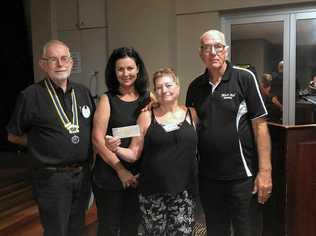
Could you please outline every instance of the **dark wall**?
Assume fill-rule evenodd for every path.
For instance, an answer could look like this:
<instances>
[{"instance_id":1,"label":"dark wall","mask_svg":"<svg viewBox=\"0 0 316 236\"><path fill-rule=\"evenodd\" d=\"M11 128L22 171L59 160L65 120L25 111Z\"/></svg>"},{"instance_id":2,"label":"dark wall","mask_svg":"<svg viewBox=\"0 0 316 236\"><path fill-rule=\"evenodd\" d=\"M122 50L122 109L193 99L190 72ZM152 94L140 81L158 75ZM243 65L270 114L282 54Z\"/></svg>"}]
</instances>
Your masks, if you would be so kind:
<instances>
[{"instance_id":1,"label":"dark wall","mask_svg":"<svg viewBox=\"0 0 316 236\"><path fill-rule=\"evenodd\" d=\"M0 106L1 111L0 114L0 152L15 149L14 145L9 144L6 140L6 135L5 126L7 123L14 107L15 102L19 92L34 82L33 73L32 50L30 28L27 19L28 12L25 6L26 1L20 0L14 0L12 1L6 1L6 7L1 7L0 22L2 32L1 35L1 46L0 55L2 59L0 60L1 72L1 81Z\"/></svg>"}]
</instances>

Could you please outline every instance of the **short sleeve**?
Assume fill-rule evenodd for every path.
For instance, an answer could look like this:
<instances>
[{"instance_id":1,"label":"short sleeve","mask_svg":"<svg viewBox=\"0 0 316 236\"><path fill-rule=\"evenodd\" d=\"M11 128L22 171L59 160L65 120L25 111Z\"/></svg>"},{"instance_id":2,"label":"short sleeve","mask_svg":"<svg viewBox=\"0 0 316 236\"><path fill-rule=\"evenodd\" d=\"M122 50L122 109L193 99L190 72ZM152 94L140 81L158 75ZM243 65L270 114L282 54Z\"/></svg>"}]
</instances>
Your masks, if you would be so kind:
<instances>
[{"instance_id":1,"label":"short sleeve","mask_svg":"<svg viewBox=\"0 0 316 236\"><path fill-rule=\"evenodd\" d=\"M193 105L193 98L192 94L193 90L192 85L191 83L187 91L186 97L186 101L185 103L187 107L193 107L194 103Z\"/></svg>"},{"instance_id":2,"label":"short sleeve","mask_svg":"<svg viewBox=\"0 0 316 236\"><path fill-rule=\"evenodd\" d=\"M244 88L242 89L245 94L244 94L246 101L248 111L249 115L250 118L253 119L266 116L268 114L261 94L259 86L254 74L250 72L248 72L244 81L242 78L242 83L241 83Z\"/></svg>"},{"instance_id":3,"label":"short sleeve","mask_svg":"<svg viewBox=\"0 0 316 236\"><path fill-rule=\"evenodd\" d=\"M6 127L7 132L10 133L17 135L22 135L27 132L31 125L32 109L23 92L22 91L18 97L18 98L14 109L9 122L7 126Z\"/></svg>"}]
</instances>

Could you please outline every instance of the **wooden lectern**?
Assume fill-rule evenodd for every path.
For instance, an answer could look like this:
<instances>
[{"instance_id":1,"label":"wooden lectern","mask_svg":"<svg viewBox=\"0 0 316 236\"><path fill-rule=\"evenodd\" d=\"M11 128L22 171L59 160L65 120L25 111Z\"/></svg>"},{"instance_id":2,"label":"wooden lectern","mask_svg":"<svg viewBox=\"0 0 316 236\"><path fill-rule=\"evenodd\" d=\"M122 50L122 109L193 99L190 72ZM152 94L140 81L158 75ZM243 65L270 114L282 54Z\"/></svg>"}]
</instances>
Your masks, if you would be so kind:
<instances>
[{"instance_id":1,"label":"wooden lectern","mask_svg":"<svg viewBox=\"0 0 316 236\"><path fill-rule=\"evenodd\" d=\"M273 185L273 190L270 200L264 205L263 220L263 236L316 236L316 125L307 125L287 126L273 123L269 123L269 127L272 145Z\"/></svg>"}]
</instances>

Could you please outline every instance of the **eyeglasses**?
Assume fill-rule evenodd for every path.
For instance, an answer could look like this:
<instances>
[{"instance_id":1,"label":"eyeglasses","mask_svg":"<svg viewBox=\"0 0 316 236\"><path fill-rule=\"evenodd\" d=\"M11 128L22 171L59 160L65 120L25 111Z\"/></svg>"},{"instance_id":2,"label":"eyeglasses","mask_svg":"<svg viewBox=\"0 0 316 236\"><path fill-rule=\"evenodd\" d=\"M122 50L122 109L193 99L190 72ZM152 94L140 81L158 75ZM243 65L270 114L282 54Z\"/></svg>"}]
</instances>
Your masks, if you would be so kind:
<instances>
[{"instance_id":1,"label":"eyeglasses","mask_svg":"<svg viewBox=\"0 0 316 236\"><path fill-rule=\"evenodd\" d=\"M60 62L62 64L68 64L72 61L72 57L68 56L63 56L59 58L55 57L50 57L42 58L42 60L46 60L49 64L56 65Z\"/></svg>"},{"instance_id":2,"label":"eyeglasses","mask_svg":"<svg viewBox=\"0 0 316 236\"><path fill-rule=\"evenodd\" d=\"M212 53L213 52L213 48L216 54L220 53L224 51L225 45L219 44L220 43L212 45L211 44L203 45L202 44L200 48L202 52L206 54L208 53Z\"/></svg>"}]
</instances>

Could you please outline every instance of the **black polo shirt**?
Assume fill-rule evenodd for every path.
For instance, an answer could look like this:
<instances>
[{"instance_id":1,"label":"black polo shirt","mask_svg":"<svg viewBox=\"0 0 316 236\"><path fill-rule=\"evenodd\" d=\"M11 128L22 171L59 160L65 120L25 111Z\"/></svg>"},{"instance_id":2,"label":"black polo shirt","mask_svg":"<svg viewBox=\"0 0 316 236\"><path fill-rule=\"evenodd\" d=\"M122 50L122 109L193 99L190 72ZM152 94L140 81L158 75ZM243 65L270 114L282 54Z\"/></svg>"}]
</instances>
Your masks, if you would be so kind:
<instances>
[{"instance_id":1,"label":"black polo shirt","mask_svg":"<svg viewBox=\"0 0 316 236\"><path fill-rule=\"evenodd\" d=\"M79 133L77 135L80 139L79 143L75 144L70 140L74 134L70 134L64 127L59 117L47 90L43 80L30 86L20 93L13 113L10 121L7 127L7 132L17 135L27 134L27 145L29 154L35 168L45 166L55 166L77 163L87 162L91 156L92 151L91 142L91 133L92 123L95 106L92 98L88 89L82 85L72 82L68 82L67 88L65 93L52 82L61 104L70 121L72 121L72 109L71 90L74 89L77 101L79 128ZM90 113L88 117L87 107L89 107ZM85 110L81 109L85 106Z\"/></svg>"},{"instance_id":2,"label":"black polo shirt","mask_svg":"<svg viewBox=\"0 0 316 236\"><path fill-rule=\"evenodd\" d=\"M220 83L214 88L209 82L210 76L207 71L192 82L189 87L186 99L186 104L195 108L200 120L198 131L199 140L198 147L200 157L199 172L200 175L211 179L226 180L236 179L253 176L257 169L258 161L257 152L251 122L252 119L265 116L267 115L267 111L263 102L255 75L250 71L246 69L236 67L227 62L227 68Z\"/></svg>"}]
</instances>

